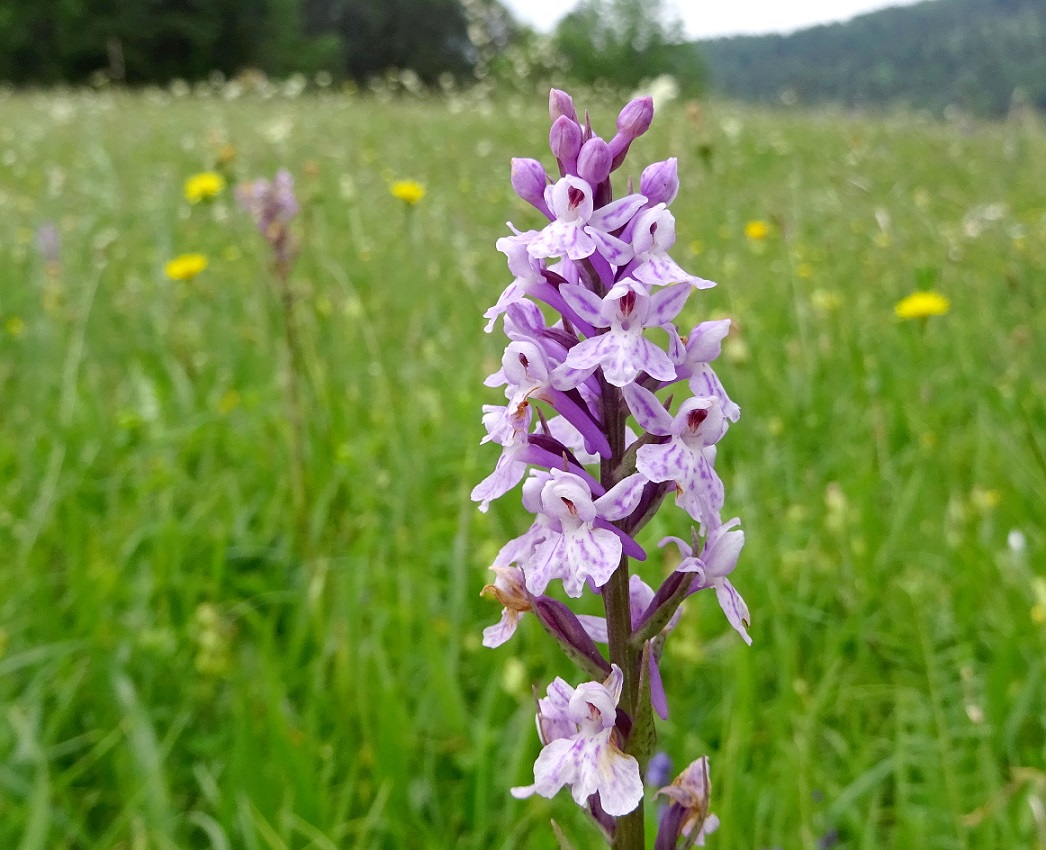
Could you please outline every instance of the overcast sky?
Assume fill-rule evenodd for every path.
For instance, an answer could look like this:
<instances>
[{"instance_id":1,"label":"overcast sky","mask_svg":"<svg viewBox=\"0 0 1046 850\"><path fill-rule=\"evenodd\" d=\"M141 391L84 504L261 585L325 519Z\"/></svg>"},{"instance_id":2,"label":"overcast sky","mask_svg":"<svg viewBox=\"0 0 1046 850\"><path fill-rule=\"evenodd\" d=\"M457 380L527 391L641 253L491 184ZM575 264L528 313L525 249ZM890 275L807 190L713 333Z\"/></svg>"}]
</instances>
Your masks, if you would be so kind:
<instances>
[{"instance_id":1,"label":"overcast sky","mask_svg":"<svg viewBox=\"0 0 1046 850\"><path fill-rule=\"evenodd\" d=\"M743 33L785 32L821 23L844 20L859 14L890 6L909 5L918 0L727 0L667 0L676 10L685 23L690 38L704 38ZM517 18L542 31L550 31L560 19L576 5L579 0L502 0Z\"/></svg>"}]
</instances>

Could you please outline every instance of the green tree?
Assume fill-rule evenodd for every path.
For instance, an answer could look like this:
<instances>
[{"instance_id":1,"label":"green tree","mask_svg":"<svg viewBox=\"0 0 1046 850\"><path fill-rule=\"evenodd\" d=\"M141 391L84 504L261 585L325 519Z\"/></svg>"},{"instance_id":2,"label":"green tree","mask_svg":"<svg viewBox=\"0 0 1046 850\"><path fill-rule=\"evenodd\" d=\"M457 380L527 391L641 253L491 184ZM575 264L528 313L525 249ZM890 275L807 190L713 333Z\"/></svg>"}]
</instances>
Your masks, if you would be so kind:
<instances>
[{"instance_id":1,"label":"green tree","mask_svg":"<svg viewBox=\"0 0 1046 850\"><path fill-rule=\"evenodd\" d=\"M558 49L569 63L571 76L581 82L591 83L602 82L622 88L634 87L643 80L663 74L672 74L684 90L694 92L702 89L705 78L704 66L697 45L685 43L682 22L671 13L663 0L584 0L577 9L565 17L556 30L555 39Z\"/></svg>"}]
</instances>

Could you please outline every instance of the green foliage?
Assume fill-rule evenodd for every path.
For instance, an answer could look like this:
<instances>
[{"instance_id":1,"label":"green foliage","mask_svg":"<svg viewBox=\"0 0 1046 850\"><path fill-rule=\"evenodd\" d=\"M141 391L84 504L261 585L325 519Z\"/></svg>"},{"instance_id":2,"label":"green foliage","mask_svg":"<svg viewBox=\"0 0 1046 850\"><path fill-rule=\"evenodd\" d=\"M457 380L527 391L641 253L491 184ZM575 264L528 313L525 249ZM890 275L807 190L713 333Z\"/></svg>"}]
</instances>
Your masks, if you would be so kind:
<instances>
[{"instance_id":1,"label":"green foliage","mask_svg":"<svg viewBox=\"0 0 1046 850\"><path fill-rule=\"evenodd\" d=\"M37 0L0 4L0 79L20 84L82 81L98 70L130 83L165 82L173 78L202 79L215 70L230 75L250 67L274 73L327 71L365 81L392 68L411 69L429 83L442 73L467 74L476 62L476 48L469 39L464 8L459 0L171 0ZM508 23L497 0L473 0L486 9L493 30Z\"/></svg>"},{"instance_id":2,"label":"green foliage","mask_svg":"<svg viewBox=\"0 0 1046 850\"><path fill-rule=\"evenodd\" d=\"M857 106L878 106L898 103L939 110L951 104L978 114L1005 115L1014 99L1046 110L1046 6L1039 0L936 0L906 7L890 8L857 18L847 23L816 27L790 35L730 38L701 43L715 89L729 96L771 102L783 95L808 103L827 102Z\"/></svg>"},{"instance_id":3,"label":"green foliage","mask_svg":"<svg viewBox=\"0 0 1046 850\"><path fill-rule=\"evenodd\" d=\"M530 616L507 647L484 650L479 635L499 609L478 594L499 546L528 522L515 491L480 515L468 492L494 465L497 447L481 446L480 406L499 397L482 383L503 352L480 316L512 278L494 245L509 218L525 230L541 223L508 187L509 156L548 157L545 102L392 101L329 94L292 100L166 98L114 92L7 97L0 91L0 393L0 847L19 850L216 849L554 850L553 816L576 849L601 846L568 797L515 802L506 789L530 782L537 746L531 685L578 678ZM903 115L880 121L804 111L770 113L705 103L699 128L684 110L663 110L632 152L636 164L677 155L684 188L675 204L680 264L721 284L690 299L684 321L731 315L736 324L715 367L744 414L722 443L717 465L748 539L734 580L752 609L754 646L745 647L707 594L693 596L661 662L673 714L658 730L676 765L710 754L718 850L813 847L833 828L847 850L1034 848L1042 840L1035 814L1046 799L1046 539L1041 506L1046 500L1046 186L1040 178L1046 135L1035 123L957 127ZM294 283L305 359L310 527L301 540L291 506L281 333L263 243L226 194L209 206L183 202L182 180L212 163L223 141L238 148L230 179L293 171L303 205ZM652 583L672 568L656 540L688 532L689 518L669 505L640 541L651 555L639 572ZM924 323L895 321L893 302L926 287L951 297L951 313ZM191 283L164 280L162 262L181 251L204 251L212 265ZM61 266L48 270L31 241L40 222L55 221L62 235ZM418 178L429 191L411 210L387 192L390 177ZM610 135L617 106L575 93L601 134ZM767 239L745 238L751 219L770 222Z\"/></svg>"},{"instance_id":4,"label":"green foliage","mask_svg":"<svg viewBox=\"0 0 1046 850\"><path fill-rule=\"evenodd\" d=\"M362 81L390 69L410 69L426 82L434 82L441 73L464 74L471 69L474 47L468 39L465 12L460 0L387 0L377 3L372 0L301 0L306 32L313 34L335 33L341 43L336 71Z\"/></svg>"},{"instance_id":5,"label":"green foliage","mask_svg":"<svg viewBox=\"0 0 1046 850\"><path fill-rule=\"evenodd\" d=\"M604 83L620 89L633 89L641 82L665 74L674 75L683 91L693 94L702 90L705 75L704 68L697 45L684 43L681 21L671 17L663 0L585 0L561 21L555 33L555 45L568 64L568 73L573 79L587 84Z\"/></svg>"}]
</instances>

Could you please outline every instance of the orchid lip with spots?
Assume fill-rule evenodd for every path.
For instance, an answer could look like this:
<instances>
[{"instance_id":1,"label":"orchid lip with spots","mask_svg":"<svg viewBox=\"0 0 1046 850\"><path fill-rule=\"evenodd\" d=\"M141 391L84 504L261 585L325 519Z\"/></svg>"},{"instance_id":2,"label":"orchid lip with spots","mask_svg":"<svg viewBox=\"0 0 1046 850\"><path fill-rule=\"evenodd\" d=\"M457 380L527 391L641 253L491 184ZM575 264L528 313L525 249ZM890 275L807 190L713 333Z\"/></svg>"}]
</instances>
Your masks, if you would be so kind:
<instances>
[{"instance_id":1,"label":"orchid lip with spots","mask_svg":"<svg viewBox=\"0 0 1046 850\"><path fill-rule=\"evenodd\" d=\"M522 506L532 517L530 528L502 546L491 568L496 578L482 592L502 606L501 619L483 631L484 646L501 647L534 622L556 641L579 670L578 685L557 677L537 703L539 750L531 783L512 788L514 797L554 796L564 788L590 814L616 850L641 850L644 846L645 775L656 742L655 714L667 719L672 669L662 652L683 614L682 601L693 594L691 606L706 604L702 589L713 589L730 626L749 644L750 612L731 581L745 541L737 518L722 521L726 489L715 468L719 444L741 415L712 366L731 327L728 319L706 319L693 326L677 326L682 311L700 312L700 293L716 284L684 269L671 257L678 225L669 207L680 191L678 163L674 157L642 168L636 193L632 178L616 181L628 191L615 197L615 173L623 169L634 144L650 127L655 113L649 97L625 105L608 140L597 135L586 112L581 120L569 94L553 89L549 104L554 174L535 158L512 159L511 186L545 221L499 239L496 247L506 258L511 281L485 315L488 334L501 326L508 340L499 369L486 379L486 387L503 388L504 401L483 406L484 442L501 448L493 470L471 493L482 511L521 485ZM709 810L709 760L702 756L661 792L672 802L661 806L656 850L701 845L719 822ZM678 547L680 559L668 576L650 559L640 532L671 495L692 540L664 538ZM575 612L574 605L586 596L600 600L604 616Z\"/></svg>"}]
</instances>

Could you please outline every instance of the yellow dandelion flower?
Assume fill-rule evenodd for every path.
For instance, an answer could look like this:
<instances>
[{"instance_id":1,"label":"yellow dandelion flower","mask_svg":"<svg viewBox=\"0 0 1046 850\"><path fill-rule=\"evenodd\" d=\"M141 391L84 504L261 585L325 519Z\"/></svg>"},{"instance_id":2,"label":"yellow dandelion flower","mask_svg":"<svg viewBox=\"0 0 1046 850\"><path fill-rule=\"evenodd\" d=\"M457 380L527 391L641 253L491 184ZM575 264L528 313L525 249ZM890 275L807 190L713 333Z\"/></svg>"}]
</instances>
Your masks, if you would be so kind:
<instances>
[{"instance_id":1,"label":"yellow dandelion flower","mask_svg":"<svg viewBox=\"0 0 1046 850\"><path fill-rule=\"evenodd\" d=\"M770 227L768 223L762 220L751 220L745 226L745 236L749 239L755 241L762 241L766 239L770 232Z\"/></svg>"},{"instance_id":2,"label":"yellow dandelion flower","mask_svg":"<svg viewBox=\"0 0 1046 850\"><path fill-rule=\"evenodd\" d=\"M414 206L421 201L425 194L425 188L421 183L411 180L399 180L393 182L390 187L390 191L393 196L405 202L410 206Z\"/></svg>"},{"instance_id":3,"label":"yellow dandelion flower","mask_svg":"<svg viewBox=\"0 0 1046 850\"><path fill-rule=\"evenodd\" d=\"M164 268L166 276L171 280L182 281L191 280L205 270L209 264L207 258L201 254L184 254L176 257L166 263Z\"/></svg>"},{"instance_id":4,"label":"yellow dandelion flower","mask_svg":"<svg viewBox=\"0 0 1046 850\"><path fill-rule=\"evenodd\" d=\"M215 172L203 172L192 176L187 179L184 186L184 196L189 203L195 204L201 201L213 199L223 191L226 185L225 178Z\"/></svg>"},{"instance_id":5,"label":"yellow dandelion flower","mask_svg":"<svg viewBox=\"0 0 1046 850\"><path fill-rule=\"evenodd\" d=\"M950 307L950 301L938 293L930 291L923 291L910 294L896 304L894 310L896 316L901 319L924 319L928 317L948 314Z\"/></svg>"}]
</instances>

